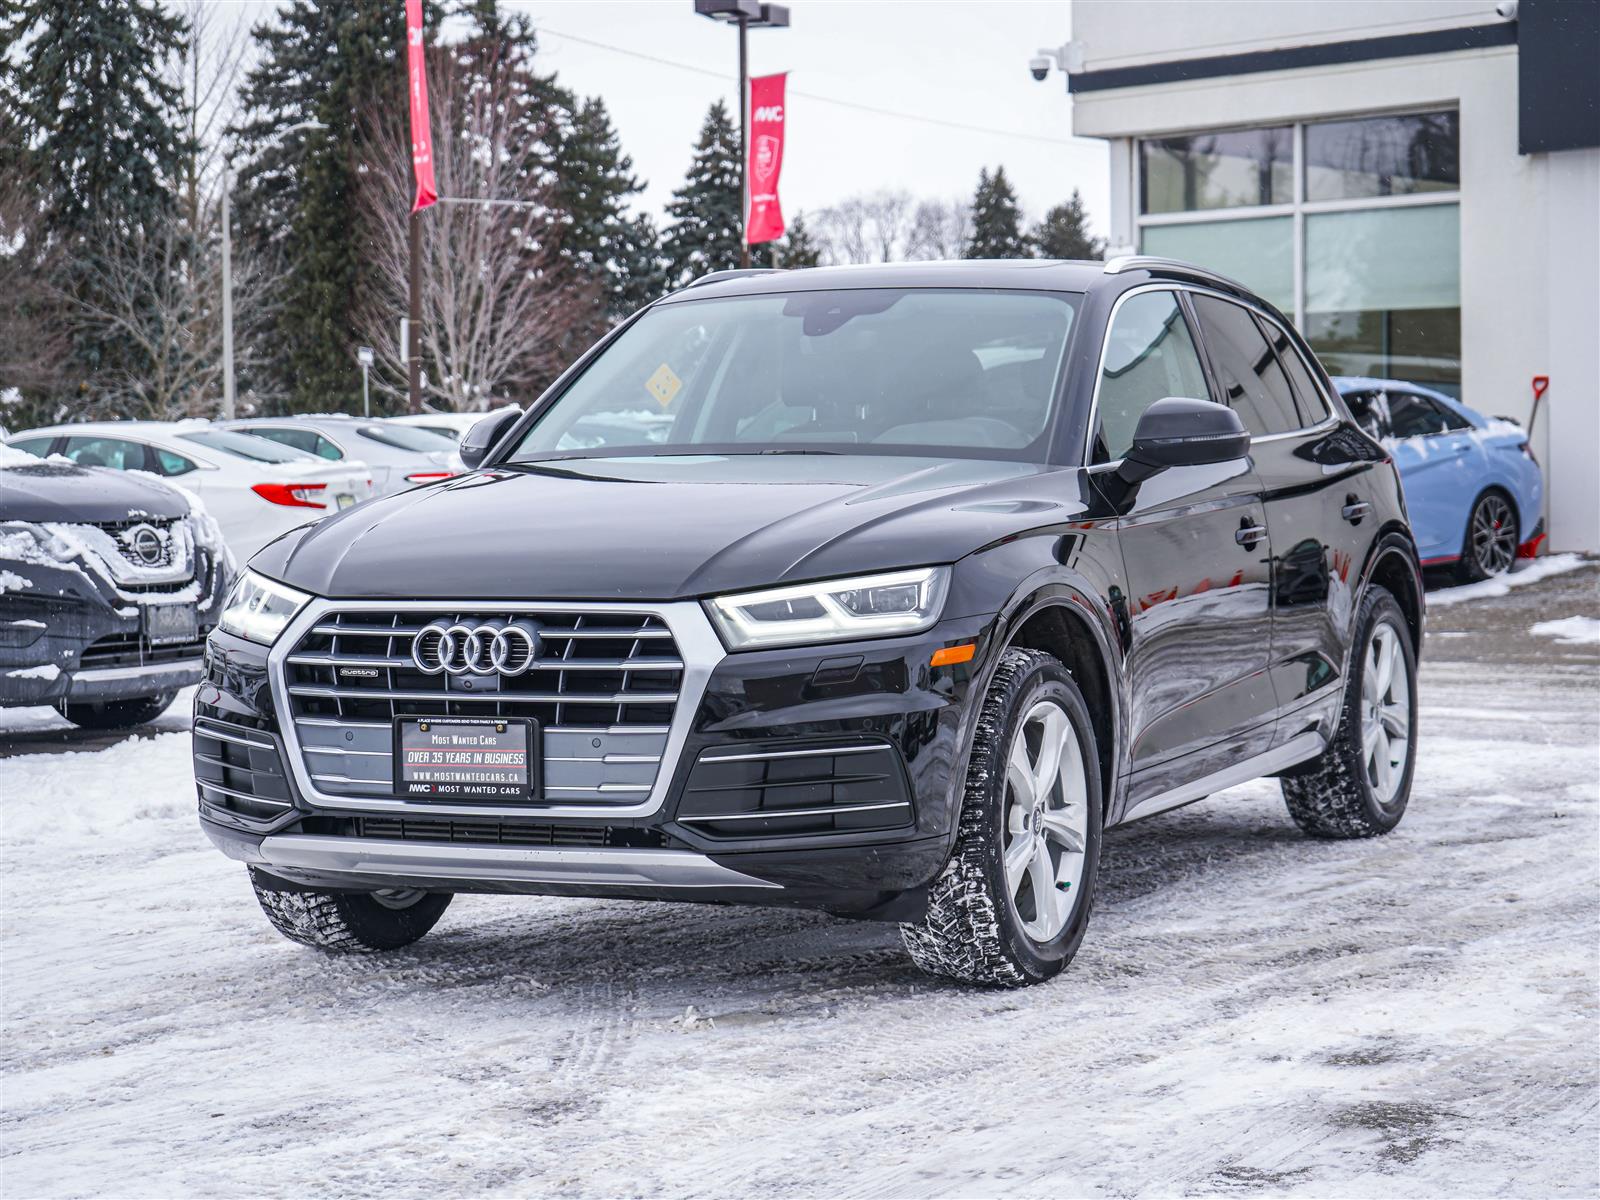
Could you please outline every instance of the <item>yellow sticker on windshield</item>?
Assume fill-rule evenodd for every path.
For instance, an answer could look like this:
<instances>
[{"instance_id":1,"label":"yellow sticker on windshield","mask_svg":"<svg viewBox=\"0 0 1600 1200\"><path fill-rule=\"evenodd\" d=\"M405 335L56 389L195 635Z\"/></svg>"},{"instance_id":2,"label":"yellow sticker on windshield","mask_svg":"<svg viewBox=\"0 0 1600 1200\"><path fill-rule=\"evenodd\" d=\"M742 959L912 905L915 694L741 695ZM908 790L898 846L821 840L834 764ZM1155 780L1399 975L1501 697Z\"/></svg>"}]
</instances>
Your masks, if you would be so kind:
<instances>
[{"instance_id":1,"label":"yellow sticker on windshield","mask_svg":"<svg viewBox=\"0 0 1600 1200\"><path fill-rule=\"evenodd\" d=\"M663 409L667 408L681 389L682 381L666 363L662 363L645 382L645 388L657 401Z\"/></svg>"}]
</instances>

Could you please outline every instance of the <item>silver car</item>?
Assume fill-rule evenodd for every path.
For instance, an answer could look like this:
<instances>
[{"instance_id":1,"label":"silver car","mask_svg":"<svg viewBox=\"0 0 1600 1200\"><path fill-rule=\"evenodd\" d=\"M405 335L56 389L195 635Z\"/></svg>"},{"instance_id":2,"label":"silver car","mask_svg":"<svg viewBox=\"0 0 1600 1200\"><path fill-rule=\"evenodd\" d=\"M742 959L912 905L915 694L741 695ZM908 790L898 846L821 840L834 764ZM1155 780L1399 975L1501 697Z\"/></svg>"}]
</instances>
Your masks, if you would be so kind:
<instances>
[{"instance_id":1,"label":"silver car","mask_svg":"<svg viewBox=\"0 0 1600 1200\"><path fill-rule=\"evenodd\" d=\"M331 461L360 461L368 466L375 496L390 494L452 476L462 469L452 441L430 430L340 414L253 418L229 422L223 426L299 449Z\"/></svg>"}]
</instances>

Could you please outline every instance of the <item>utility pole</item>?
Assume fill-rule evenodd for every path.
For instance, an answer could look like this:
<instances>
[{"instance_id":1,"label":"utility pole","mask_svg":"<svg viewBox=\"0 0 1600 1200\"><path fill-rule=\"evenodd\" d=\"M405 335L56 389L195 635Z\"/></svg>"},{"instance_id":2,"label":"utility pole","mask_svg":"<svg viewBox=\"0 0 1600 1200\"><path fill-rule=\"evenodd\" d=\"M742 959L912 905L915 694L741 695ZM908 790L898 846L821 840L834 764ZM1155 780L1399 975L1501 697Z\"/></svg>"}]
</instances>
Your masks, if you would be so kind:
<instances>
[{"instance_id":1,"label":"utility pole","mask_svg":"<svg viewBox=\"0 0 1600 1200\"><path fill-rule=\"evenodd\" d=\"M231 256L230 178L226 162L222 167L221 190L222 279L222 320L223 392L221 415L224 420L232 420L236 415L236 406L234 364Z\"/></svg>"},{"instance_id":2,"label":"utility pole","mask_svg":"<svg viewBox=\"0 0 1600 1200\"><path fill-rule=\"evenodd\" d=\"M409 219L409 299L406 344L403 348L407 364L408 378L408 413L418 414L422 413L420 337L421 311L421 224L422 210L411 212Z\"/></svg>"},{"instance_id":3,"label":"utility pole","mask_svg":"<svg viewBox=\"0 0 1600 1200\"><path fill-rule=\"evenodd\" d=\"M696 14L728 24L736 24L738 29L738 44L740 160L739 165L741 204L739 219L741 232L740 268L748 268L751 264L749 233L748 135L749 97L747 50L747 33L750 28L780 28L789 26L789 14L786 6L761 2L757 0L693 0Z\"/></svg>"}]
</instances>

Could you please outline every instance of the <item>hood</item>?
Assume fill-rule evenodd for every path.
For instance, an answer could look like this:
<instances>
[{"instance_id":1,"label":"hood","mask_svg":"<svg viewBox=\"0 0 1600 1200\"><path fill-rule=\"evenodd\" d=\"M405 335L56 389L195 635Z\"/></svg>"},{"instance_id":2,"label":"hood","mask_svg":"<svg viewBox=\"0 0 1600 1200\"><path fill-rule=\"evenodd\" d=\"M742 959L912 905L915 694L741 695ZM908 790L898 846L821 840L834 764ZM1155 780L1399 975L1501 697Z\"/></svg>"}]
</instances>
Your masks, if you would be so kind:
<instances>
[{"instance_id":1,"label":"hood","mask_svg":"<svg viewBox=\"0 0 1600 1200\"><path fill-rule=\"evenodd\" d=\"M0 467L0 521L99 523L125 521L134 518L176 518L189 514L189 504L182 494L154 479L111 469L82 467L62 461L31 460L20 464L7 459Z\"/></svg>"},{"instance_id":2,"label":"hood","mask_svg":"<svg viewBox=\"0 0 1600 1200\"><path fill-rule=\"evenodd\" d=\"M328 597L364 598L669 600L902 567L950 562L1000 537L1073 519L1082 511L1077 470L981 460L950 461L889 456L753 455L571 460L481 471L376 501L287 534L262 550L251 566L294 587Z\"/></svg>"}]
</instances>

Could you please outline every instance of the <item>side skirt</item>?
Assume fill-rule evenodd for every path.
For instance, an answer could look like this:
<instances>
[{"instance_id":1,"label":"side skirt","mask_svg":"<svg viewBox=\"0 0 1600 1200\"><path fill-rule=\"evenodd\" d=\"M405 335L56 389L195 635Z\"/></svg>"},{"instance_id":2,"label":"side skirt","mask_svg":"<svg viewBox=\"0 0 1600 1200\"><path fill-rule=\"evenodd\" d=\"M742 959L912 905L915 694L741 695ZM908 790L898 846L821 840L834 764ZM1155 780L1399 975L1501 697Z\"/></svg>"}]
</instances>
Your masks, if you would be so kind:
<instances>
[{"instance_id":1,"label":"side skirt","mask_svg":"<svg viewBox=\"0 0 1600 1200\"><path fill-rule=\"evenodd\" d=\"M1323 752L1327 741L1316 731L1306 731L1280 746L1229 766L1221 770L1164 792L1146 798L1131 808L1117 824L1121 825L1200 800L1216 792L1285 770L1315 757Z\"/></svg>"}]
</instances>

